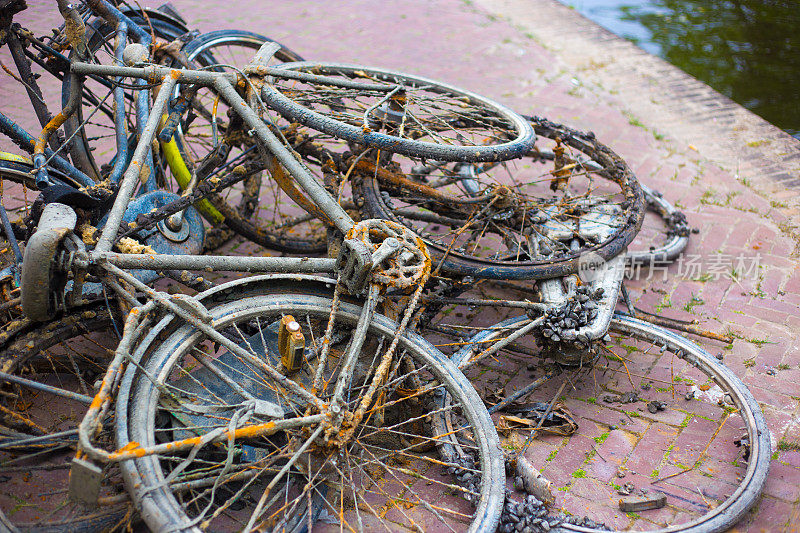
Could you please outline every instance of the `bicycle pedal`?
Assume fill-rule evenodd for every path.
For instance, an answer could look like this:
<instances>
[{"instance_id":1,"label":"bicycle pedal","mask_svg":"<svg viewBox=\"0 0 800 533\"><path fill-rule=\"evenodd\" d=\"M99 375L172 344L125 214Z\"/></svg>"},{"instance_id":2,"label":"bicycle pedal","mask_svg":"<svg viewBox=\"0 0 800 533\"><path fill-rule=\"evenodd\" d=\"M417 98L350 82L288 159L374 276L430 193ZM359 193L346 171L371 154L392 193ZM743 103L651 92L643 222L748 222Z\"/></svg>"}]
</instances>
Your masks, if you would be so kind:
<instances>
[{"instance_id":1,"label":"bicycle pedal","mask_svg":"<svg viewBox=\"0 0 800 533\"><path fill-rule=\"evenodd\" d=\"M301 368L303 359L303 354L305 347L305 340L301 328L299 324L292 315L287 315L281 318L278 335L278 345L281 356L281 364L290 372L295 372Z\"/></svg>"},{"instance_id":2,"label":"bicycle pedal","mask_svg":"<svg viewBox=\"0 0 800 533\"><path fill-rule=\"evenodd\" d=\"M71 465L69 480L69 497L72 501L86 505L97 506L103 475L102 468L84 459L74 458Z\"/></svg>"}]
</instances>

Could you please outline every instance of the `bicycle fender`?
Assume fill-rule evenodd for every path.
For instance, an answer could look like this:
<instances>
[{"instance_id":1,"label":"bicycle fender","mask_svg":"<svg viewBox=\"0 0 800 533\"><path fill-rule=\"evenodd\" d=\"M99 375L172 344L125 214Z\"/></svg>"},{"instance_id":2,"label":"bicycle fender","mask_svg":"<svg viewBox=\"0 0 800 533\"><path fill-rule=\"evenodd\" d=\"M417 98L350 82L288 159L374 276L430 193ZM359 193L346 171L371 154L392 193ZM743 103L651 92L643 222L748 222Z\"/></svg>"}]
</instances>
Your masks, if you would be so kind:
<instances>
[{"instance_id":1,"label":"bicycle fender","mask_svg":"<svg viewBox=\"0 0 800 533\"><path fill-rule=\"evenodd\" d=\"M23 257L21 287L21 304L24 314L34 321L45 321L52 318L56 311L56 303L51 296L55 291L53 263L61 242L74 229L77 219L75 212L68 205L52 203L45 206L37 232L28 240Z\"/></svg>"}]
</instances>

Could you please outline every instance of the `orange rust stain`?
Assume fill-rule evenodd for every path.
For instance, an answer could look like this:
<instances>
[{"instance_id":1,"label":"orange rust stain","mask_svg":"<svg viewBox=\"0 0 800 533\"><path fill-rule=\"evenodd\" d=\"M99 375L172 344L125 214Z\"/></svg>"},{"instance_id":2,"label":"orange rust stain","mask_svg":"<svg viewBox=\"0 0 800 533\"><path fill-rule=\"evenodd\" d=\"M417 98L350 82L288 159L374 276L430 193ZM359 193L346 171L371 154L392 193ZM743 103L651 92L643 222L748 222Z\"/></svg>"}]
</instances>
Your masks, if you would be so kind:
<instances>
[{"instance_id":1,"label":"orange rust stain","mask_svg":"<svg viewBox=\"0 0 800 533\"><path fill-rule=\"evenodd\" d=\"M152 448L143 448L138 442L132 442L123 447L110 455L110 460L120 460L134 457L139 458L154 453ZM276 427L275 421L266 423L237 429L233 433L235 438L242 438L255 437L263 435ZM164 450L168 451L191 448L202 443L202 436L197 436L178 441L167 443L162 445ZM224 434L229 436L229 431Z\"/></svg>"},{"instance_id":2,"label":"orange rust stain","mask_svg":"<svg viewBox=\"0 0 800 533\"><path fill-rule=\"evenodd\" d=\"M140 447L140 443L133 441L131 441L117 452L123 452L132 450Z\"/></svg>"},{"instance_id":3,"label":"orange rust stain","mask_svg":"<svg viewBox=\"0 0 800 533\"><path fill-rule=\"evenodd\" d=\"M40 136L34 146L34 154L43 154L45 149L45 140L51 133L57 129L66 121L67 118L61 111L46 124Z\"/></svg>"},{"instance_id":4,"label":"orange rust stain","mask_svg":"<svg viewBox=\"0 0 800 533\"><path fill-rule=\"evenodd\" d=\"M98 409L101 405L105 399L105 395L98 393L93 399L90 405L89 410ZM106 384L105 377L101 383L100 392L104 390Z\"/></svg>"},{"instance_id":5,"label":"orange rust stain","mask_svg":"<svg viewBox=\"0 0 800 533\"><path fill-rule=\"evenodd\" d=\"M266 422L268 423L252 426L246 427L238 429L234 432L235 437L250 437L259 436L263 433L275 428L276 425L275 422Z\"/></svg>"}]
</instances>

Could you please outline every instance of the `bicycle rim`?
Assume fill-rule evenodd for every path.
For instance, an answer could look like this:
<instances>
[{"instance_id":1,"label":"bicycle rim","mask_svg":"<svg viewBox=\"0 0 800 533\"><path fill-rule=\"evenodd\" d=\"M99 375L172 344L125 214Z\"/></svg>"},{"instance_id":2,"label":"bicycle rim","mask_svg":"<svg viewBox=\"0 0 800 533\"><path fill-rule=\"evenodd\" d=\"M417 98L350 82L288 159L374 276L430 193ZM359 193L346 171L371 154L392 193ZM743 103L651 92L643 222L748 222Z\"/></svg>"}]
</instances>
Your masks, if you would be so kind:
<instances>
[{"instance_id":1,"label":"bicycle rim","mask_svg":"<svg viewBox=\"0 0 800 533\"><path fill-rule=\"evenodd\" d=\"M273 500L256 522L267 528L285 528L284 513L300 511L304 520L291 526L300 532L309 519L307 496L325 485L321 511L354 527L395 527L434 523L448 530L493 530L502 502L503 468L493 428L470 384L425 341L412 334L401 337L398 360L414 361L416 373L432 392L446 389L459 404L450 408L466 421L461 432L473 439L463 446L473 450L475 465L444 464L456 474L480 475L473 490L456 490L454 474L441 471L442 463L432 451L414 451L423 446L417 441L403 443L403 438L424 435L417 426L424 426L424 409L415 400L423 401L427 394L414 394L400 386L406 379L399 374L387 382L384 407L381 416L373 412L357 431L355 440L346 442L332 454L319 448L307 459L310 466L293 468L280 488L286 499L279 505ZM134 460L135 471L126 474L126 481L133 491L151 528L174 527L179 530L193 530L202 519L204 527L241 528L255 505L242 490L244 481L234 479L248 463L235 463L213 496L208 483L190 493L180 483L200 474L201 468L218 468L226 450L223 445L215 460L202 449L171 485L172 490L163 483L179 459L146 457ZM157 389L166 384L179 402L171 406L176 416L189 416L178 407L187 382L177 382L188 374L182 360L203 338L186 325L160 345L154 346L144 368L151 371L155 382L142 377L124 380L120 398L129 397L127 439L146 447L158 442L158 436L207 423L197 416L180 424L165 423L164 401ZM214 308L215 328L236 334L252 347L260 342L270 346L275 320L290 312L304 328L307 339L320 339L333 305L330 299L298 295L255 297ZM357 401L360 384L372 367L372 358L383 341L393 337L396 325L378 314L372 323L360 371L354 375L351 401ZM265 466L265 458L256 459L258 450L272 450L272 455L280 459L281 442L288 442L289 434L277 434L270 437L236 443L254 454L248 467ZM340 303L337 322L343 332L333 340L332 355L343 349L349 339L347 332L356 322L362 308ZM255 501L264 494L265 482L256 474L250 483ZM224 353L208 352L221 367L232 368L234 362ZM455 494L437 492L437 499L426 496L427 482L438 489L452 487ZM197 514L211 502L216 510L228 505L224 513L210 519L211 512ZM231 510L232 491L244 508ZM471 493L477 507L458 494ZM256 330L246 330L246 324L258 323ZM264 390L260 398L275 398ZM282 464L279 460L271 465L274 471ZM211 380L202 380L205 386L211 387ZM305 407L296 406L297 412L305 412Z\"/></svg>"},{"instance_id":2,"label":"bicycle rim","mask_svg":"<svg viewBox=\"0 0 800 533\"><path fill-rule=\"evenodd\" d=\"M394 156L390 165L381 170L376 169L375 156L359 163L363 169L356 179L356 189L369 216L397 221L421 236L431 252L434 264L448 275L495 279L546 279L574 273L582 256L590 253L606 261L622 252L637 234L644 218L644 195L634 175L620 157L589 134L539 118L529 118L538 136L536 145L524 159L499 165L448 164Z\"/></svg>"},{"instance_id":3,"label":"bicycle rim","mask_svg":"<svg viewBox=\"0 0 800 533\"><path fill-rule=\"evenodd\" d=\"M530 125L518 115L500 104L478 95L434 80L378 68L331 63L304 62L283 65L279 67L288 71L326 76L341 83L356 82L362 85L353 88L277 78L261 92L266 104L289 120L349 141L390 152L445 161L499 161L522 157L530 148L536 138Z\"/></svg>"},{"instance_id":4,"label":"bicycle rim","mask_svg":"<svg viewBox=\"0 0 800 533\"><path fill-rule=\"evenodd\" d=\"M758 500L768 475L771 448L769 431L757 401L736 375L700 346L666 329L617 313L611 324L608 341L598 342L595 363L576 370L566 379L567 387L554 408L574 417L578 430L571 434L544 426L525 454L554 485L555 505L577 517L587 515L615 531L642 530L676 533L722 532L735 525ZM478 333L452 359L458 364L470 356L469 346L487 347L491 339L502 337L528 319L520 316ZM666 495L666 505L659 509L625 513L616 505L629 490L632 496L646 499L660 492ZM536 366L536 360L513 349L502 353L510 365ZM561 378L556 378L533 393L549 403ZM486 386L484 364L466 373L480 390ZM604 530L580 525L580 519L559 525L564 531L593 532ZM508 447L519 447L522 441L505 431ZM487 363L495 371L508 365ZM518 387L528 383L523 375ZM541 377L538 369L530 377ZM517 410L515 416L526 417Z\"/></svg>"}]
</instances>

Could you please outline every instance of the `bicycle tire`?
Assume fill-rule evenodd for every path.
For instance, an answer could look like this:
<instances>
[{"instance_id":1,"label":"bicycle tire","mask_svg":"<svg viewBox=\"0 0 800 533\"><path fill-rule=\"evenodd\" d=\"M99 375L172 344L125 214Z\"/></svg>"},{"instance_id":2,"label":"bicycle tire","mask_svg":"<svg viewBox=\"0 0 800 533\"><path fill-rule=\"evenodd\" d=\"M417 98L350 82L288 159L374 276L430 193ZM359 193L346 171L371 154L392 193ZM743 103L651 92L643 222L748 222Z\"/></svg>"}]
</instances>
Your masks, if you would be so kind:
<instances>
[{"instance_id":1,"label":"bicycle tire","mask_svg":"<svg viewBox=\"0 0 800 533\"><path fill-rule=\"evenodd\" d=\"M227 226L238 234L257 244L284 252L309 255L324 252L327 244L325 228L317 219L304 217L305 211L297 205L285 191L259 173L248 178L239 186L232 187L209 198L211 205L223 214ZM237 30L219 30L200 35L189 43L185 50L188 60L206 68L219 63L231 65L241 68L250 61L263 43L275 41L257 33ZM212 106L214 91L210 88L202 88L196 93L193 103L195 114L188 131L184 132L182 121L178 126L175 136L183 159L191 165L202 159L211 151L207 141L211 136L211 124L207 117ZM274 56L276 60L286 62L303 60L297 53L282 45ZM240 144L232 147L227 160L234 160L241 155L248 144ZM225 120L225 103L221 101L222 110L216 114ZM246 142L253 146L253 141L241 135L241 143ZM196 112L198 106L204 108L208 113ZM213 70L225 71L224 66ZM252 155L256 158L260 155L256 152ZM224 123L219 129L225 130ZM176 87L176 95L181 88Z\"/></svg>"},{"instance_id":2,"label":"bicycle tire","mask_svg":"<svg viewBox=\"0 0 800 533\"><path fill-rule=\"evenodd\" d=\"M664 228L657 232L662 237L659 242L653 242L646 250L640 249L628 249L626 260L629 265L634 267L663 265L675 261L688 246L690 229L684 213L680 211L663 197L660 193L642 184L648 206L648 210L660 218ZM637 244L645 231L641 231L633 243ZM644 229L647 217L645 217Z\"/></svg>"},{"instance_id":3,"label":"bicycle tire","mask_svg":"<svg viewBox=\"0 0 800 533\"><path fill-rule=\"evenodd\" d=\"M0 379L5 393L13 394L3 396L0 423L0 456L6 466L21 462L31 470L9 468L0 498L2 511L18 529L26 531L78 531L95 532L106 531L121 523L129 512L129 505L116 505L99 511L72 502L68 499L69 471L64 461L73 455L77 439L76 435L57 436L26 445L28 439L76 429L86 409L86 404L62 396L36 390ZM71 314L44 324L21 319L6 323L0 333L0 371L53 386L61 390L91 396L95 379L105 371L104 363L110 360L109 352L115 345L114 321L105 302L97 302L73 310ZM104 483L104 495L109 493L117 480ZM20 507L18 498L24 498L28 504Z\"/></svg>"},{"instance_id":4,"label":"bicycle tire","mask_svg":"<svg viewBox=\"0 0 800 533\"><path fill-rule=\"evenodd\" d=\"M685 513L689 520L682 523L656 523L662 528L649 530L653 533L716 533L729 530L758 502L767 479L771 457L770 432L758 403L751 392L733 372L703 348L686 338L663 328L617 312L612 320L609 333L612 338L620 338L619 345L628 365L638 365L632 354L641 353L645 357L660 358L673 353L682 363L668 363L666 367L668 378L671 364L676 377L689 375L688 371L697 370L709 380L702 382L681 377L681 381L694 397L686 402L699 401L708 402L697 408L688 403L689 412L703 412L703 416L714 416L705 406L722 408L727 417L736 416L743 422L750 456L744 459L748 467L743 472L737 468L735 478L726 472L718 474L725 477L729 493L718 497L708 494L702 497L714 498L716 505L707 504L707 512L693 519L699 512ZM668 502L674 506L684 505L691 506L691 502L681 500L680 495L694 492L695 488L687 479L685 491L681 492L681 480L703 461L709 458L704 455L715 439L728 440L718 435L728 419L724 418L709 442L699 435L691 442L682 444L684 455L695 457L689 450L698 450L708 444L696 459L694 467L677 467L687 469L678 476L666 476L667 483L652 486L652 490L661 490L668 494ZM506 320L473 336L465 347L452 355L451 360L460 366L467 362L474 346L484 348L493 338L501 338L518 323L529 321L528 317L522 316ZM562 530L586 533L594 533L607 530L566 523L559 524ZM645 525L636 514L628 525L637 530ZM627 365L618 380L627 383ZM576 513L586 512L582 508L568 509ZM665 514L657 515L659 520L670 520ZM603 494L594 495L595 500L604 500ZM645 510L640 517L645 521L648 517ZM621 486L626 479L615 479ZM640 395L664 393L639 392ZM646 378L633 372L634 378ZM636 342L642 343L638 353ZM571 453L580 453L576 447ZM611 501L616 502L615 496L611 496ZM715 406L717 396L720 402ZM583 472L590 471L585 466Z\"/></svg>"},{"instance_id":5,"label":"bicycle tire","mask_svg":"<svg viewBox=\"0 0 800 533\"><path fill-rule=\"evenodd\" d=\"M485 170L471 166L434 164L422 167L416 159L395 158L395 171L374 172L374 163L355 179L355 188L363 203L363 208L370 217L388 219L402 224L423 238L432 256L432 262L448 275L495 279L547 279L577 272L581 256L591 252L606 261L622 252L637 234L644 218L645 200L639 182L621 157L596 140L594 136L538 117L527 117L538 137L537 144L522 163L515 168L496 166ZM554 150L564 149L563 168L569 172L565 189L553 189L559 179ZM553 149L541 146L545 142L554 145ZM470 178L461 179L465 168ZM429 184L444 183L441 188Z\"/></svg>"},{"instance_id":6,"label":"bicycle tire","mask_svg":"<svg viewBox=\"0 0 800 533\"><path fill-rule=\"evenodd\" d=\"M82 102L71 117L63 125L67 139L73 136L70 148L70 155L75 166L98 181L106 177L116 156L113 97L106 99L106 108L83 126L85 112L84 105L91 105L92 100L99 102L110 89L93 82L88 77L84 84ZM115 38L115 30L104 19L94 18L87 27L87 49L94 58L99 52L104 51L106 56L113 58L113 42ZM127 12L131 20L149 31L152 26L153 35L170 42L186 32L185 27L181 26L165 17L145 17L140 13ZM61 92L63 103L68 100L70 92L70 76L65 76L62 81ZM136 115L132 110L132 97L129 101L129 108L126 114L129 118L128 131L136 131L131 119ZM99 162L98 158L102 155L106 156Z\"/></svg>"},{"instance_id":7,"label":"bicycle tire","mask_svg":"<svg viewBox=\"0 0 800 533\"><path fill-rule=\"evenodd\" d=\"M302 62L277 66L282 70L333 77L345 82L370 80L357 89L332 88L329 84L315 84L275 77L262 89L262 97L267 105L289 120L348 141L393 153L444 161L481 162L510 160L525 155L534 143L535 136L528 122L506 107L487 98L434 80L384 69L347 64ZM387 99L387 87L403 87L397 96ZM378 90L367 90L370 84L382 87ZM365 111L373 115L364 120ZM376 131L386 127L386 133Z\"/></svg>"},{"instance_id":8,"label":"bicycle tire","mask_svg":"<svg viewBox=\"0 0 800 533\"><path fill-rule=\"evenodd\" d=\"M503 498L503 466L495 433L489 417L471 386L438 351L412 332L400 338L401 353L418 363L417 370L420 376L435 376L433 383L445 386L450 394L461 402L459 408L471 425L471 436L475 439L481 476L480 497L476 498L477 508L469 512L470 531L492 531L496 525ZM170 390L178 403L171 406L172 411L180 415L180 388L188 386L177 379L186 371L180 360L204 340L191 326L185 324L160 344L144 347L149 355L143 366L146 374L129 367L122 381L118 402L118 420L122 420L121 411L127 414L125 438L117 444L121 447L132 441L146 447L157 442L157 434L164 435L175 426L165 425L163 415L167 413L160 409L159 390ZM218 330L252 332L244 328L245 324L258 322L257 332L247 344L256 343L257 335L266 335L266 325L287 313L297 317L300 324L318 320L323 327L333 307L331 299L318 296L289 294L251 297L213 308L212 315ZM129 462L129 472L123 471L126 482L150 527L154 529L169 527L182 531L197 530L178 498L163 482L171 462L168 458L160 461L157 456L146 456ZM388 339L394 336L397 324L376 314L370 326L370 339ZM344 303L338 308L337 321L350 327L357 321L362 309L358 306ZM384 517L390 525L392 520L400 521L405 517L397 515L409 512L416 518L419 506L410 505L410 509ZM344 507L346 520L353 520L352 515L358 507L339 500ZM342 458L341 468L351 467L352 456L345 456L343 451L337 455ZM336 482L328 485L327 501L335 500ZM416 464L413 454L406 447L403 460L408 464ZM200 501L197 494L183 495L183 501ZM347 333L334 343L338 349L346 344ZM221 368L227 368L230 362L221 358L215 358ZM208 518L204 526L226 527ZM360 503L366 502L353 489L352 498ZM452 498L446 498L435 505L453 505ZM304 524L296 524L294 531L304 531ZM324 456L328 453L323 447L314 452ZM210 380L202 379L205 387L211 387ZM432 475L425 468L419 476ZM409 406L408 400L400 400L404 408ZM457 471L463 473L463 467L451 465ZM202 423L192 418L193 428ZM442 474L440 479L449 480L448 474ZM224 393L213 390L213 394L218 397ZM409 483L409 494L413 492L411 479ZM257 445L243 440L242 445ZM392 425L384 431L392 434ZM199 461L196 469L206 463ZM235 323L237 329L227 328ZM191 466L181 472L190 472ZM333 514L339 514L337 505ZM295 501L290 499L287 508ZM360 439L370 438L360 434ZM298 405L298 413L304 410ZM362 373L373 367L367 366ZM256 495L263 492L257 488ZM262 344L271 342L268 338Z\"/></svg>"}]
</instances>

